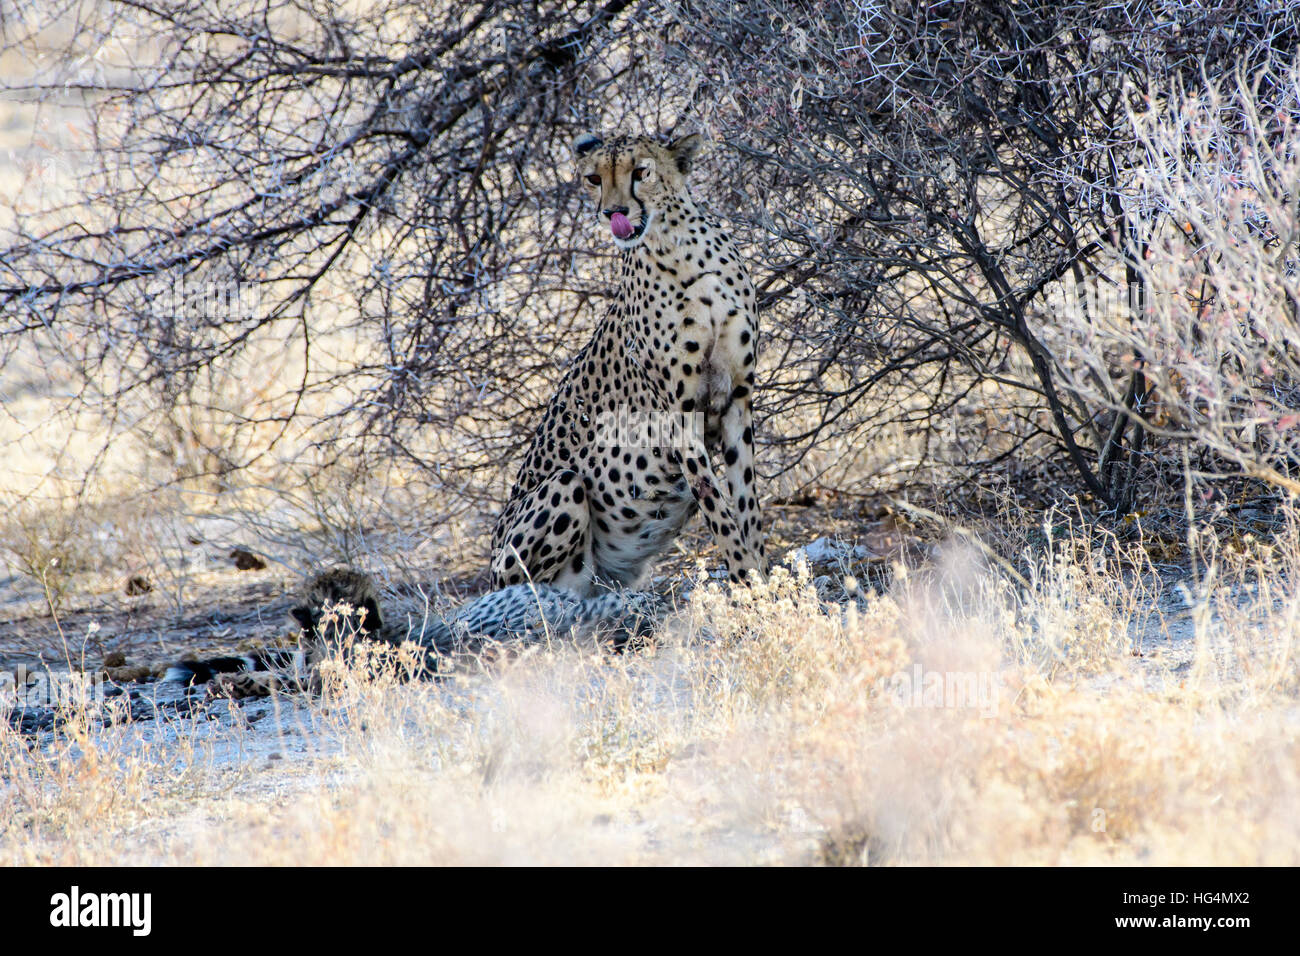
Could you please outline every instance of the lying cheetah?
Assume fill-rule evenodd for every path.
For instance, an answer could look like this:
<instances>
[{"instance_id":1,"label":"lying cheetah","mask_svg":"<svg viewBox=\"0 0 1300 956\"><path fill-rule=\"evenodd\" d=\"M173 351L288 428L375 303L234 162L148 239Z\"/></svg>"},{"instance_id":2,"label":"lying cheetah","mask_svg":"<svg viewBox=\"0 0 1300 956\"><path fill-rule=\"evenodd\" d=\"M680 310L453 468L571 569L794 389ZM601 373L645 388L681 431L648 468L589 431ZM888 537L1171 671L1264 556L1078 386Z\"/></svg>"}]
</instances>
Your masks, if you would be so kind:
<instances>
[{"instance_id":1,"label":"lying cheetah","mask_svg":"<svg viewBox=\"0 0 1300 956\"><path fill-rule=\"evenodd\" d=\"M377 589L369 575L343 567L318 574L308 584L302 601L289 612L302 631L298 649L260 649L246 655L184 660L171 665L163 679L188 684L214 683L214 695L238 698L267 695L278 690L320 691L320 664L341 651L346 655L357 639L396 647L413 644L416 654L416 672L430 677L438 673L442 661L462 655L478 656L493 650L576 632L597 637L615 651L648 634L654 619L655 601L650 595L634 592L607 592L586 598L550 585L519 584L490 592L446 616L414 621L414 625L386 623L380 612Z\"/></svg>"},{"instance_id":2,"label":"lying cheetah","mask_svg":"<svg viewBox=\"0 0 1300 956\"><path fill-rule=\"evenodd\" d=\"M752 407L758 332L754 287L726 231L694 202L686 182L702 140L695 134L664 145L648 137L619 136L606 141L589 134L574 143L577 168L623 256L615 303L566 373L547 408L494 533L491 569L497 587L529 581L553 584L585 596L604 586L637 587L651 560L670 544L697 510L701 511L735 581L751 570L767 573L754 471ZM717 458L725 468L725 486L714 473Z\"/></svg>"}]
</instances>

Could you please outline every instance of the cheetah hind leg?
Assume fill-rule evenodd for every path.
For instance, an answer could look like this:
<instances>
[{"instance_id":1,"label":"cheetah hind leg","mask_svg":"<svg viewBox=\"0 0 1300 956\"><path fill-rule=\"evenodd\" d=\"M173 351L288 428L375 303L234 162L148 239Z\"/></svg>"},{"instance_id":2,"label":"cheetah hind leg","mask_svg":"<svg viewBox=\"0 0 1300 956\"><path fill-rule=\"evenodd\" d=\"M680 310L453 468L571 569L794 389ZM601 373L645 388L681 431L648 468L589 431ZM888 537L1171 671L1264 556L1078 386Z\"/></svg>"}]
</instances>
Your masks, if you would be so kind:
<instances>
[{"instance_id":1,"label":"cheetah hind leg","mask_svg":"<svg viewBox=\"0 0 1300 956\"><path fill-rule=\"evenodd\" d=\"M494 532L491 568L494 589L530 582L553 584L581 596L591 592L594 576L590 511L586 487L577 472L566 470L553 473L532 490L511 503Z\"/></svg>"},{"instance_id":2,"label":"cheetah hind leg","mask_svg":"<svg viewBox=\"0 0 1300 956\"><path fill-rule=\"evenodd\" d=\"M211 700L223 698L234 700L271 696L283 689L283 683L277 673L266 671L217 674L208 685L207 698Z\"/></svg>"}]
</instances>

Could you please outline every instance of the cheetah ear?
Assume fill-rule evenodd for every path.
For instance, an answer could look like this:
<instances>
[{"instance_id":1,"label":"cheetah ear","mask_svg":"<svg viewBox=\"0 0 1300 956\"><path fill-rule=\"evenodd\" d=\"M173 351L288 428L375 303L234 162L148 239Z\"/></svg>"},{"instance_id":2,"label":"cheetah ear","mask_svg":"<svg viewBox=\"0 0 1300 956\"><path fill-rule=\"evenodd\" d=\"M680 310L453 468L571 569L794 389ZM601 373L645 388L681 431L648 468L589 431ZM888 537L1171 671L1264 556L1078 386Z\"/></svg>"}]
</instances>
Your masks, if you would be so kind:
<instances>
[{"instance_id":1,"label":"cheetah ear","mask_svg":"<svg viewBox=\"0 0 1300 956\"><path fill-rule=\"evenodd\" d=\"M574 154L576 158L582 158L592 151L603 145L603 139L591 133L584 133L574 140L572 147Z\"/></svg>"},{"instance_id":2,"label":"cheetah ear","mask_svg":"<svg viewBox=\"0 0 1300 956\"><path fill-rule=\"evenodd\" d=\"M689 174L693 167L696 158L703 145L703 137L698 133L694 133L676 139L668 146L668 150L673 157L676 166L683 175Z\"/></svg>"}]
</instances>

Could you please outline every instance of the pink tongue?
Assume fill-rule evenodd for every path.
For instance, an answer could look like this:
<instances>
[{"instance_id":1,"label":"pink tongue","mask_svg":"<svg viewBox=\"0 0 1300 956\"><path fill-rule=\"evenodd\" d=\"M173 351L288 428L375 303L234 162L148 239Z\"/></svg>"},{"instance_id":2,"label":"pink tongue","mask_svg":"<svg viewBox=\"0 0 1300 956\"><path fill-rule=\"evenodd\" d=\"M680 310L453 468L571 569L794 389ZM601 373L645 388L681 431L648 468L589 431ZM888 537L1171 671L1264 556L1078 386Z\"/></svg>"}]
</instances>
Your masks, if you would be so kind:
<instances>
[{"instance_id":1,"label":"pink tongue","mask_svg":"<svg viewBox=\"0 0 1300 956\"><path fill-rule=\"evenodd\" d=\"M631 236L633 232L633 228L627 217L622 213L615 212L610 218L610 224L613 235L620 239L626 239Z\"/></svg>"}]
</instances>

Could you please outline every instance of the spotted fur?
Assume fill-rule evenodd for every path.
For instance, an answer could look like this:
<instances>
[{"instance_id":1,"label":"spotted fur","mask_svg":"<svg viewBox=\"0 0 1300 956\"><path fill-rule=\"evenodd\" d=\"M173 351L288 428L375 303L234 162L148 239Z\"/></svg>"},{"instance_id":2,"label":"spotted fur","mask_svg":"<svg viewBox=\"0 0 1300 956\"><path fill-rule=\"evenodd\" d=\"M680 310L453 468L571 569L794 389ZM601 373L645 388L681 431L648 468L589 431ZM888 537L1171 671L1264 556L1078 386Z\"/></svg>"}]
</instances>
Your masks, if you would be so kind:
<instances>
[{"instance_id":1,"label":"spotted fur","mask_svg":"<svg viewBox=\"0 0 1300 956\"><path fill-rule=\"evenodd\" d=\"M164 679L189 684L213 682L215 695L239 698L268 695L276 690L320 690L320 664L338 653L347 658L357 639L398 647L408 643L415 648L419 671L429 677L437 673L445 660L577 633L596 637L616 651L651 631L657 602L648 594L611 590L583 598L569 590L545 584L519 584L492 591L445 616L419 617L411 625L386 622L381 615L377 591L369 575L342 567L318 574L308 584L301 602L289 612L302 631L297 650L261 649L247 655L180 661L170 667Z\"/></svg>"},{"instance_id":2,"label":"spotted fur","mask_svg":"<svg viewBox=\"0 0 1300 956\"><path fill-rule=\"evenodd\" d=\"M754 471L752 406L758 338L755 290L728 232L691 197L686 183L701 141L694 135L664 145L648 137L621 136L607 140L587 135L574 143L578 176L590 193L603 227L621 213L634 228L626 239L606 234L622 252L615 302L562 379L542 418L507 505L494 528L491 570L497 587L528 581L551 583L585 596L607 587L637 587L654 557L665 550L695 513L701 512L734 580L767 569ZM690 424L663 441L666 430L631 436L606 427L618 421ZM721 465L726 481L720 480L714 466Z\"/></svg>"}]
</instances>

